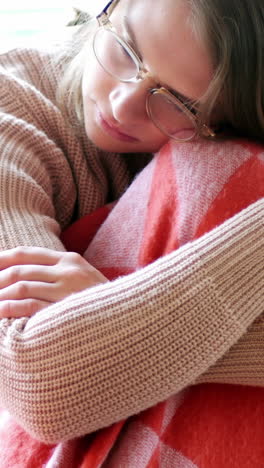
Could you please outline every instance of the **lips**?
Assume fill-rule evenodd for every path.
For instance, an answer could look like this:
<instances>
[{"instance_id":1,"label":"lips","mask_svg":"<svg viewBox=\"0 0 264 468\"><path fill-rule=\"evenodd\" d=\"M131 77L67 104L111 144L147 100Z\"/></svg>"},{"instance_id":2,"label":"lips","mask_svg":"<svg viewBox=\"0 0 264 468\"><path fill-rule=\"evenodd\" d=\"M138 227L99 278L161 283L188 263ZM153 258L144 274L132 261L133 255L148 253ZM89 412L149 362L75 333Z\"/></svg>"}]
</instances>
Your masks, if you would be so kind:
<instances>
[{"instance_id":1,"label":"lips","mask_svg":"<svg viewBox=\"0 0 264 468\"><path fill-rule=\"evenodd\" d=\"M96 121L100 128L106 133L112 137L118 140L128 142L134 143L139 141L138 139L134 137L122 130L122 128L118 127L105 117L104 117L102 113L97 108L96 117Z\"/></svg>"}]
</instances>

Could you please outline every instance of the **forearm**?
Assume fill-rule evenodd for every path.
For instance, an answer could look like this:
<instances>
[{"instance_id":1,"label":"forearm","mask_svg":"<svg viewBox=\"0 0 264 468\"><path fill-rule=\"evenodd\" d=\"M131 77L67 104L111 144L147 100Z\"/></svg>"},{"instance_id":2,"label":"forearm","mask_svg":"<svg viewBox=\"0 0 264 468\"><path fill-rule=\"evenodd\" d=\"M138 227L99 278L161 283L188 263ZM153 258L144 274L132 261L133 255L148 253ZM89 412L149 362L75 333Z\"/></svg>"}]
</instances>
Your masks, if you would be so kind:
<instances>
[{"instance_id":1,"label":"forearm","mask_svg":"<svg viewBox=\"0 0 264 468\"><path fill-rule=\"evenodd\" d=\"M238 375L236 383L264 384L264 368L262 375L249 365L255 357L254 353L244 353L245 360L243 369L235 354L226 354L234 344L246 339L251 350L255 349L255 341L259 339L250 328L245 336L246 330L263 311L263 258L260 254L264 247L263 200L256 205L207 235L140 271L111 283L75 295L42 311L31 318L10 322L6 320L1 322L0 387L1 403L8 407L25 428L38 437L49 442L70 438L93 431L155 404L207 374L219 382L227 380L229 374ZM220 372L215 363L225 355L226 365Z\"/></svg>"},{"instance_id":2,"label":"forearm","mask_svg":"<svg viewBox=\"0 0 264 468\"><path fill-rule=\"evenodd\" d=\"M248 329L246 333L240 338L238 342L234 344L230 350L202 375L196 380L196 383L211 383L215 382L220 383L249 385L264 386L264 315L262 314Z\"/></svg>"}]
</instances>

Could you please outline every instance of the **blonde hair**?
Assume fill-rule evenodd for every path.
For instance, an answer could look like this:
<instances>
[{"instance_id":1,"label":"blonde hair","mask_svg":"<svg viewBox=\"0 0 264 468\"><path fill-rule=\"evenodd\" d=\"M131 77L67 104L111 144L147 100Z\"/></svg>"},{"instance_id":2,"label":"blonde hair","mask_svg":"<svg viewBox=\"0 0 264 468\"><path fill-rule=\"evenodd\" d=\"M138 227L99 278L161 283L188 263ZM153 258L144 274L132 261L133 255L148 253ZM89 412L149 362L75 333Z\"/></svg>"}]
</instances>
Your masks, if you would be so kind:
<instances>
[{"instance_id":1,"label":"blonde hair","mask_svg":"<svg viewBox=\"0 0 264 468\"><path fill-rule=\"evenodd\" d=\"M94 19L90 17L82 26L78 26L78 28L72 36L71 40L67 44L62 54L57 57L57 66L62 69L61 74L56 94L57 103L62 112L71 123L71 124L77 128L83 124L83 113L82 90L82 79L86 58L86 49L87 43L91 38L94 25Z\"/></svg>"},{"instance_id":2,"label":"blonde hair","mask_svg":"<svg viewBox=\"0 0 264 468\"><path fill-rule=\"evenodd\" d=\"M264 141L264 0L183 0L189 3L192 13L191 20L195 32L201 36L209 48L213 62L215 73L207 91L201 102L200 125L210 122L214 115L215 109L220 109L220 123L230 128L230 134L237 134ZM87 21L74 36L63 65L64 70L63 77L58 87L57 100L63 112L77 125L83 123L83 109L81 89L82 78L85 61L85 46L91 35L93 21Z\"/></svg>"},{"instance_id":3,"label":"blonde hair","mask_svg":"<svg viewBox=\"0 0 264 468\"><path fill-rule=\"evenodd\" d=\"M215 70L214 77L204 98L203 103L202 119L209 120L217 107L221 110L222 124L228 124L230 136L234 134L264 141L264 4L263 0L188 0L192 10L195 29L202 28L202 33L211 53Z\"/></svg>"}]
</instances>

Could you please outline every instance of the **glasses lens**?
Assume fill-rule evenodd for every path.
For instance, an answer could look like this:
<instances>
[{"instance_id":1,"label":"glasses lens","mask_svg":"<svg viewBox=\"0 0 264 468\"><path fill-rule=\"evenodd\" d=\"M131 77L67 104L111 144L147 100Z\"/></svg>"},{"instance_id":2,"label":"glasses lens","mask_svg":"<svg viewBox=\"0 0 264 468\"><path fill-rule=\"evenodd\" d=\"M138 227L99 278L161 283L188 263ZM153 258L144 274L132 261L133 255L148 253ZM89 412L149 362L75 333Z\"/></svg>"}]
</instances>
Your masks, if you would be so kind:
<instances>
[{"instance_id":1,"label":"glasses lens","mask_svg":"<svg viewBox=\"0 0 264 468\"><path fill-rule=\"evenodd\" d=\"M170 100L168 96L159 90L153 91L149 94L147 104L148 112L155 125L164 133L174 139L181 141L186 141L190 140L195 136L197 129L195 118L185 107L182 103L177 104L174 100Z\"/></svg>"},{"instance_id":2,"label":"glasses lens","mask_svg":"<svg viewBox=\"0 0 264 468\"><path fill-rule=\"evenodd\" d=\"M97 30L94 37L93 46L95 55L101 66L109 73L120 80L129 81L137 75L138 71L138 67L131 54L129 49L117 35L110 30L102 27Z\"/></svg>"}]
</instances>

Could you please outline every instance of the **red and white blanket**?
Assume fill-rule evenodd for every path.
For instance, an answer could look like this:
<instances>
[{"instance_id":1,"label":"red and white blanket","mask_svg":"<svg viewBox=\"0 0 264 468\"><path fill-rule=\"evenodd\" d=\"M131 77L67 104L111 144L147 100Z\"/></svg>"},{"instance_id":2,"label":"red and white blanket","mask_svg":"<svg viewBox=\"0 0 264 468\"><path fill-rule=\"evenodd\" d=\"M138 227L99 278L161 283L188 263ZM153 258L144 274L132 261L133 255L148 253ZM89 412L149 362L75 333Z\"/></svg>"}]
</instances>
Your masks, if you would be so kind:
<instances>
[{"instance_id":1,"label":"red and white blanket","mask_svg":"<svg viewBox=\"0 0 264 468\"><path fill-rule=\"evenodd\" d=\"M67 248L83 254L95 266L111 279L142 267L187 242L198 237L264 195L264 149L256 144L240 140L215 143L205 141L183 144L168 143L139 175L118 202L113 206L106 206L76 223L62 236ZM204 384L188 388L164 402L135 416L82 438L52 446L39 443L26 434L12 419L8 413L3 412L0 421L0 468L37 468L41 467L82 468L224 468L259 468L264 466L264 389L230 385Z\"/></svg>"}]
</instances>

